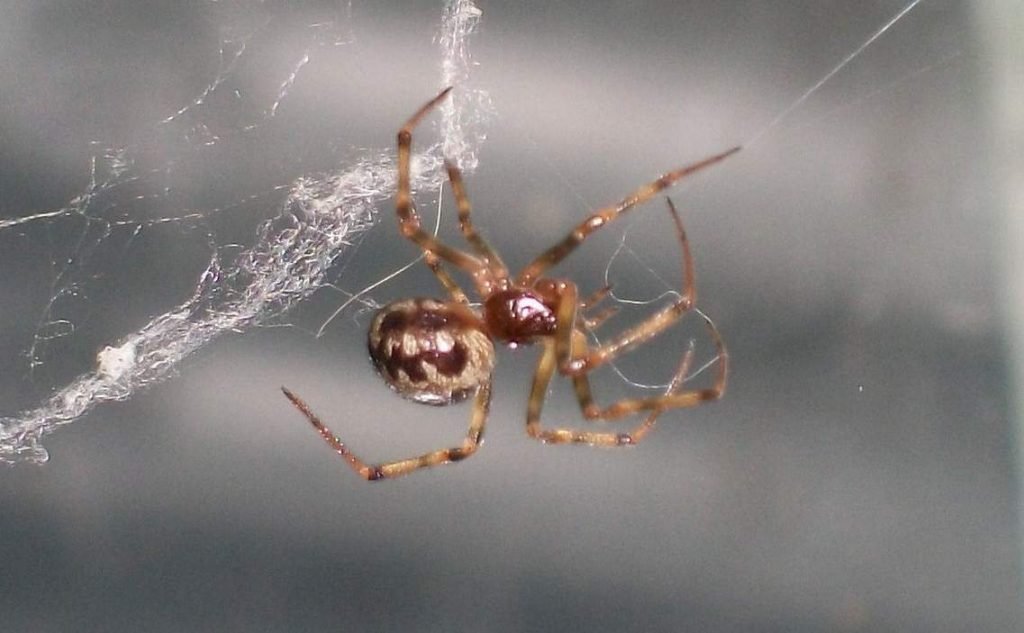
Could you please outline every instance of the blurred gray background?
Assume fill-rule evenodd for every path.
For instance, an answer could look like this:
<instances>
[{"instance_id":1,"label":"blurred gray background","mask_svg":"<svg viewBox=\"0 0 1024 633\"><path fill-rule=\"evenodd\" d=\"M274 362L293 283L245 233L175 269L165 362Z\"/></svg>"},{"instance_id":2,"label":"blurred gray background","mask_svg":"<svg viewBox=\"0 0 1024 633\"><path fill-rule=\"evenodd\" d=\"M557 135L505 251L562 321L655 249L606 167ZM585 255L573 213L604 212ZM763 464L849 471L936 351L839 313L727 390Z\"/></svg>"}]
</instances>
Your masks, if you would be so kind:
<instances>
[{"instance_id":1,"label":"blurred gray background","mask_svg":"<svg viewBox=\"0 0 1024 633\"><path fill-rule=\"evenodd\" d=\"M473 40L474 86L488 90L494 104L477 170L466 178L479 226L513 266L523 264L588 213L669 168L743 142L745 151L674 190L696 253L699 305L716 320L729 345L733 369L726 399L709 407L667 413L644 445L621 451L541 446L524 435L524 410L535 351L501 352L486 446L469 461L373 486L354 477L279 394L282 383L301 393L354 448L370 460L397 458L455 443L468 423L468 406L432 409L400 401L373 374L363 352L368 313L347 310L318 339L312 334L345 296L328 288L271 327L221 339L181 365L179 375L122 404L106 405L48 439L49 464L0 469L0 628L6 631L1020 631L1021 551L1010 350L1015 314L1000 267L1020 236L1008 231L1005 172L1004 44L1020 46L995 3L924 1L777 124L772 122L907 4L903 2L480 1L484 21ZM91 367L95 352L187 298L206 262L208 231L219 246L250 243L257 224L277 209L272 188L391 146L400 122L440 87L434 36L440 2L66 2L4 0L0 39L0 218L62 207L88 185L90 157L123 145L138 147L140 188L113 200L110 216L137 220L205 209L203 228L171 224L97 240L65 217L0 233L0 412L11 416ZM591 243L558 270L592 290L606 271L623 298L648 299L678 284L678 252L662 202L656 201ZM350 292L372 283L414 257L385 205L378 226L339 262L333 282ZM621 364L635 381L663 381L699 325L689 323ZM164 136L159 121L200 96L243 34L247 48L226 82L203 103L203 126ZM34 372L26 358L42 314L69 269L76 279L57 307L76 332L41 346ZM371 294L379 301L439 292L430 274L416 268ZM580 423L569 389L559 381L545 414L552 424ZM311 55L272 117L265 116L283 79L306 49ZM605 400L632 390L610 372L600 382ZM622 237L638 258L612 255ZM205 138L237 137L201 153ZM437 197L422 196L419 208L429 217ZM437 138L428 124L417 139Z\"/></svg>"}]
</instances>

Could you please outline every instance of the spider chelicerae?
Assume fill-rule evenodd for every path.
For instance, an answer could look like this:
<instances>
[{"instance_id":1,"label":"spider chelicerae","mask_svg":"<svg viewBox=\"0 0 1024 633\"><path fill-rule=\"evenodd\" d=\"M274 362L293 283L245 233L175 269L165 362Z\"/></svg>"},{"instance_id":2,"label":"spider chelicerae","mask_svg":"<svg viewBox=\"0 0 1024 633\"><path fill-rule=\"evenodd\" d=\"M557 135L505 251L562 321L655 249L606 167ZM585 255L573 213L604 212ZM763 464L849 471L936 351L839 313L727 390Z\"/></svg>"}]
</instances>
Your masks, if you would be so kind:
<instances>
[{"instance_id":1,"label":"spider chelicerae","mask_svg":"<svg viewBox=\"0 0 1024 633\"><path fill-rule=\"evenodd\" d=\"M665 392L659 396L621 399L602 409L593 399L588 373L657 335L694 308L696 296L692 257L682 222L671 200L667 200L682 252L683 288L676 301L604 343L591 347L587 338L613 311L590 312L611 292L607 286L584 298L571 280L545 277L543 273L573 252L589 235L688 175L719 162L738 151L738 147L669 172L635 190L617 204L597 210L513 277L498 254L472 226L470 205L458 167L445 161L458 212L460 229L473 252L451 248L423 229L411 199L410 164L412 129L452 91L450 86L420 108L401 128L398 134L398 187L396 205L400 232L423 250L426 263L447 292L450 299L416 298L395 301L378 310L369 329L369 354L378 372L394 391L416 402L442 406L473 397L474 405L467 433L460 446L433 451L416 457L373 465L357 457L297 395L282 386L283 393L309 420L326 442L364 479L372 481L403 476L421 468L459 461L475 453L480 446L491 400L492 375L495 364L495 341L511 347L539 342L542 347L527 406L527 434L545 443L609 446L636 445L653 427L658 416L667 409L691 407L722 397L728 375L726 348L714 323L699 310L717 350L717 374L709 389L682 390L693 356L692 346L684 355ZM549 383L556 370L571 379L583 416L588 420L613 420L640 412L648 416L627 434L541 427L540 416ZM442 265L442 261L471 276L481 304L477 309Z\"/></svg>"}]
</instances>

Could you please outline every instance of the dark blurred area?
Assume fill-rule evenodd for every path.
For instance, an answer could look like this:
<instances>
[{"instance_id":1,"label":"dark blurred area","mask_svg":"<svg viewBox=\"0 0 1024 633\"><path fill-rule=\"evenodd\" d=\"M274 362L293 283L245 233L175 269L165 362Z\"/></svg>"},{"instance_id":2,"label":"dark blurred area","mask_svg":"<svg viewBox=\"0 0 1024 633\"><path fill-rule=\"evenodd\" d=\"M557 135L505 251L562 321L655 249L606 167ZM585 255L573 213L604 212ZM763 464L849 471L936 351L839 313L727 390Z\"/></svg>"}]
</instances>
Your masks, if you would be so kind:
<instances>
[{"instance_id":1,"label":"dark blurred area","mask_svg":"<svg viewBox=\"0 0 1024 633\"><path fill-rule=\"evenodd\" d=\"M300 393L351 446L370 460L395 459L454 444L464 433L470 406L433 409L399 400L374 375L363 350L369 314L350 307L318 339L313 334L347 295L329 287L272 326L220 339L180 365L180 374L124 403L105 405L46 439L49 463L0 468L0 628L4 631L902 631L1014 631L1022 628L1020 495L1014 337L1020 329L1003 265L1023 237L1008 229L1000 93L999 3L921 2L803 101L797 101L909 4L905 2L481 2L482 23L470 46L478 66L470 80L493 100L478 169L466 176L477 225L513 267L522 266L585 216L663 171L742 143L744 151L670 192L683 214L696 261L699 304L723 331L732 359L729 391L721 403L666 414L642 445L621 451L539 445L522 428L536 349L500 353L486 444L471 460L371 486L355 477L279 393L282 384ZM279 201L276 191L301 175L338 169L369 151L388 150L401 123L440 87L435 35L441 2L61 2L4 0L0 41L0 220L63 207L89 187L91 158L126 146L145 147L134 166L151 186L167 177L169 196L121 191L112 215L135 221L197 210L205 219L95 237L68 215L0 232L0 414L14 416L92 366L96 351L188 298L208 258L208 245L245 245ZM660 199L595 239L556 270L594 291L608 274L620 298L648 299L679 285L679 251ZM416 257L384 205L378 225L338 263L334 285L354 293ZM624 359L620 369L638 383L666 380L700 320ZM371 292L376 302L441 292L421 265ZM545 412L548 424L584 426L567 381L559 381ZM161 122L192 103L204 122L173 138ZM59 292L59 311L75 332L51 341L40 325ZM604 401L636 390L608 371L597 384ZM454 239L454 212L446 192L442 234ZM67 257L88 257L67 291ZM438 198L422 196L419 210L430 218ZM206 90L227 64L226 84ZM416 142L437 139L428 123Z\"/></svg>"}]
</instances>

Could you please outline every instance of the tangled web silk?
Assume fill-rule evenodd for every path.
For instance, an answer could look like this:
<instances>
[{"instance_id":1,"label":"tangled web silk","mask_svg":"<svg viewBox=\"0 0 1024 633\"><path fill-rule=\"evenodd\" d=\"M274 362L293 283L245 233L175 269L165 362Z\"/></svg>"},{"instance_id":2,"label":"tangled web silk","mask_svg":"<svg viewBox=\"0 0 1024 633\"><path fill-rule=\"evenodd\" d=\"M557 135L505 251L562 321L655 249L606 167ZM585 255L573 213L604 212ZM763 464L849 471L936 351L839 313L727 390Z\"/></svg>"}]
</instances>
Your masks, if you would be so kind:
<instances>
[{"instance_id":1,"label":"tangled web silk","mask_svg":"<svg viewBox=\"0 0 1024 633\"><path fill-rule=\"evenodd\" d=\"M212 254L189 299L103 349L97 356L95 369L75 378L35 408L0 419L0 462L43 462L49 457L40 440L61 426L81 418L99 403L129 399L135 392L168 377L180 362L226 332L239 332L268 322L328 283L332 265L360 233L375 223L379 208L392 196L395 186L394 150L390 148L368 153L332 173L301 176L290 184L275 215L258 226L252 247L240 249L211 248ZM449 156L467 171L476 167L476 152L483 135L477 128L486 112L487 95L469 86L470 57L468 43L482 12L470 0L448 0L443 9L438 37L440 72L438 86L454 85L459 87L441 109L441 142L428 147L413 160L413 188L419 191L437 191L444 182L442 156ZM99 182L94 178L87 191L59 209L8 220L0 218L0 230L74 214L84 215L105 190L123 185L132 178L130 161L117 161L109 179ZM287 89L309 56L305 56L281 89ZM200 104L217 86L216 80L192 104ZM168 121L184 112L185 108L169 117ZM197 213L191 210L178 218Z\"/></svg>"}]
</instances>

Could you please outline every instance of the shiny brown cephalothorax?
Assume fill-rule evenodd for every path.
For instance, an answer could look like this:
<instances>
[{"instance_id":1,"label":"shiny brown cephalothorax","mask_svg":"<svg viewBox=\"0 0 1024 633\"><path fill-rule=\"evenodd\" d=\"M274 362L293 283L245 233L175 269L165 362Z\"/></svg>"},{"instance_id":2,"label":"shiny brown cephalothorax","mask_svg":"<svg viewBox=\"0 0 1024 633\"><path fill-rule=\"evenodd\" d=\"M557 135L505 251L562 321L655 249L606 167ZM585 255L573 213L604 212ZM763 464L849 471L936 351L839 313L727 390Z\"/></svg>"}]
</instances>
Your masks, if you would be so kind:
<instances>
[{"instance_id":1,"label":"shiny brown cephalothorax","mask_svg":"<svg viewBox=\"0 0 1024 633\"><path fill-rule=\"evenodd\" d=\"M362 461L327 427L303 400L284 387L282 392L306 416L327 443L363 478L371 481L402 476L418 469L463 460L479 448L490 405L496 341L511 347L535 343L543 344L527 406L526 433L542 442L612 446L635 445L651 430L660 414L669 409L691 407L722 397L728 376L727 356L722 338L710 318L695 308L696 294L692 257L683 224L671 200L667 201L682 252L683 288L677 299L639 323L593 347L589 337L615 312L611 309L590 313L611 291L607 286L582 299L573 282L544 277L545 272L568 256L593 233L686 176L717 163L741 149L737 147L667 173L635 190L618 203L597 210L513 277L495 250L478 234L471 220L471 207L459 170L451 161L445 163L456 203L461 231L472 251L451 248L423 229L412 201L410 170L412 129L452 91L447 88L417 111L398 132L398 185L396 204L400 232L424 252L424 260L449 295L451 300L418 298L395 301L380 309L371 323L368 340L370 357L382 378L398 394L421 404L443 405L475 397L468 433L459 446L433 451L417 457L374 465ZM686 350L663 395L622 399L602 408L593 399L588 373L660 334L692 309L703 319L717 350L717 372L710 388L683 390L693 359L693 345ZM584 418L611 420L645 412L645 420L628 432L618 433L542 427L539 418L550 380L556 371L570 378ZM481 304L479 312L442 264L446 263L472 276Z\"/></svg>"},{"instance_id":2,"label":"shiny brown cephalothorax","mask_svg":"<svg viewBox=\"0 0 1024 633\"><path fill-rule=\"evenodd\" d=\"M532 343L540 337L553 335L557 326L556 307L537 292L529 289L511 289L492 293L484 303L484 318L489 331L494 338L512 347Z\"/></svg>"}]
</instances>

